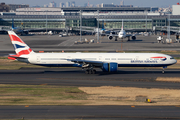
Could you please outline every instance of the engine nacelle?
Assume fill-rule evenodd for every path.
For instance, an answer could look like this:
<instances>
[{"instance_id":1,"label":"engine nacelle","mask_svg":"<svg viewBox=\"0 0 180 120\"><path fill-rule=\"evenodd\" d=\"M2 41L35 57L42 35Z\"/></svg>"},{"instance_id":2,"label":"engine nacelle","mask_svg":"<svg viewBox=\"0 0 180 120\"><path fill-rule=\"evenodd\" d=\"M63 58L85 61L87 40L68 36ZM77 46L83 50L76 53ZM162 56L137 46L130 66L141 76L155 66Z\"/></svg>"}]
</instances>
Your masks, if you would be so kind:
<instances>
[{"instance_id":1,"label":"engine nacelle","mask_svg":"<svg viewBox=\"0 0 180 120\"><path fill-rule=\"evenodd\" d=\"M108 36L108 39L111 40L113 39L113 36Z\"/></svg>"},{"instance_id":2,"label":"engine nacelle","mask_svg":"<svg viewBox=\"0 0 180 120\"><path fill-rule=\"evenodd\" d=\"M102 71L103 70L105 72L117 72L118 68L118 64L116 63L103 63Z\"/></svg>"},{"instance_id":3,"label":"engine nacelle","mask_svg":"<svg viewBox=\"0 0 180 120\"><path fill-rule=\"evenodd\" d=\"M132 36L132 40L136 40L136 36Z\"/></svg>"}]
</instances>

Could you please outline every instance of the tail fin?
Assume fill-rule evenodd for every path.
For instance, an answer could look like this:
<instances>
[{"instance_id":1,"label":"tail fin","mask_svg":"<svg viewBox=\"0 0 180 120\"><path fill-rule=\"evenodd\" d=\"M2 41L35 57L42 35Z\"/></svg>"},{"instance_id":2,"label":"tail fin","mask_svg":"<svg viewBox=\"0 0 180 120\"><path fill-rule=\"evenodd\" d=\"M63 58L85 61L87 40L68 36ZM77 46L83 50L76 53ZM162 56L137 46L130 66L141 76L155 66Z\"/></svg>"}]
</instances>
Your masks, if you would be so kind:
<instances>
[{"instance_id":1,"label":"tail fin","mask_svg":"<svg viewBox=\"0 0 180 120\"><path fill-rule=\"evenodd\" d=\"M19 57L23 55L27 55L31 53L34 53L30 47L25 43L24 43L22 39L21 41L21 38L13 31L8 31L9 36L14 47L16 53L16 57Z\"/></svg>"}]
</instances>

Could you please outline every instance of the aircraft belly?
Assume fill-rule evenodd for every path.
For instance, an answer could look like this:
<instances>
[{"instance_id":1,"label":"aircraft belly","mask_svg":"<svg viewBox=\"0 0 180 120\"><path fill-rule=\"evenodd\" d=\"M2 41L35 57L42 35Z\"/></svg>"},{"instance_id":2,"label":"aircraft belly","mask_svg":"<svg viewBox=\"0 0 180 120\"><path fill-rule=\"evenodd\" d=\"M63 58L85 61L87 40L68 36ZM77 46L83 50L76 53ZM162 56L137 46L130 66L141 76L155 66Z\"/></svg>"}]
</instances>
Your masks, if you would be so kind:
<instances>
[{"instance_id":1,"label":"aircraft belly","mask_svg":"<svg viewBox=\"0 0 180 120\"><path fill-rule=\"evenodd\" d=\"M118 67L160 67L172 65L173 64L118 64Z\"/></svg>"}]
</instances>

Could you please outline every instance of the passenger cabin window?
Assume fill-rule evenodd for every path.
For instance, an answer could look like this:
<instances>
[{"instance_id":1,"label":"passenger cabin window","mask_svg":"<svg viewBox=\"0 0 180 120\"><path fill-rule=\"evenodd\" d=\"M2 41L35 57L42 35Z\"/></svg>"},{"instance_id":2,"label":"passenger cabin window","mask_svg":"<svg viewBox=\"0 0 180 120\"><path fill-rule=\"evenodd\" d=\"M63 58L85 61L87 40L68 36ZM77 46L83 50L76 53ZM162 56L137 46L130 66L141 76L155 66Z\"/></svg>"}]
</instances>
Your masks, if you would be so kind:
<instances>
[{"instance_id":1,"label":"passenger cabin window","mask_svg":"<svg viewBox=\"0 0 180 120\"><path fill-rule=\"evenodd\" d=\"M133 60L130 58L118 58L118 60Z\"/></svg>"},{"instance_id":2,"label":"passenger cabin window","mask_svg":"<svg viewBox=\"0 0 180 120\"><path fill-rule=\"evenodd\" d=\"M111 60L116 60L116 58L111 58Z\"/></svg>"},{"instance_id":3,"label":"passenger cabin window","mask_svg":"<svg viewBox=\"0 0 180 120\"><path fill-rule=\"evenodd\" d=\"M96 60L96 58L85 58L85 60Z\"/></svg>"},{"instance_id":4,"label":"passenger cabin window","mask_svg":"<svg viewBox=\"0 0 180 120\"><path fill-rule=\"evenodd\" d=\"M105 60L110 60L110 58L105 58Z\"/></svg>"}]
</instances>

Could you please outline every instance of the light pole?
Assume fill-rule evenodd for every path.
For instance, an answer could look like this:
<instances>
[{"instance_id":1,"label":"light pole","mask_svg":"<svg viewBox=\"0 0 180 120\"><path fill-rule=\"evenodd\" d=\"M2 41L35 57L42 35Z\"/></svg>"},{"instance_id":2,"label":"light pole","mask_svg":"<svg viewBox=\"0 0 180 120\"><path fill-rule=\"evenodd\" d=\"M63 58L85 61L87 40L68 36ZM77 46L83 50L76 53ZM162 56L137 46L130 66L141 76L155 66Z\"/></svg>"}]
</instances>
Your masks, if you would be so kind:
<instances>
[{"instance_id":1,"label":"light pole","mask_svg":"<svg viewBox=\"0 0 180 120\"><path fill-rule=\"evenodd\" d=\"M97 43L99 43L99 10L97 10L98 15L97 13L98 17L97 15L98 22L97 25L98 23L97 28Z\"/></svg>"},{"instance_id":2,"label":"light pole","mask_svg":"<svg viewBox=\"0 0 180 120\"><path fill-rule=\"evenodd\" d=\"M47 32L47 9L46 11L46 34Z\"/></svg>"},{"instance_id":3,"label":"light pole","mask_svg":"<svg viewBox=\"0 0 180 120\"><path fill-rule=\"evenodd\" d=\"M80 10L80 42L82 42L82 10Z\"/></svg>"},{"instance_id":4,"label":"light pole","mask_svg":"<svg viewBox=\"0 0 180 120\"><path fill-rule=\"evenodd\" d=\"M167 31L168 31L167 38L170 44L170 12L169 10L168 18L168 22Z\"/></svg>"},{"instance_id":5,"label":"light pole","mask_svg":"<svg viewBox=\"0 0 180 120\"><path fill-rule=\"evenodd\" d=\"M146 34L147 32L147 10L146 12Z\"/></svg>"}]
</instances>

